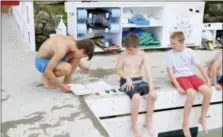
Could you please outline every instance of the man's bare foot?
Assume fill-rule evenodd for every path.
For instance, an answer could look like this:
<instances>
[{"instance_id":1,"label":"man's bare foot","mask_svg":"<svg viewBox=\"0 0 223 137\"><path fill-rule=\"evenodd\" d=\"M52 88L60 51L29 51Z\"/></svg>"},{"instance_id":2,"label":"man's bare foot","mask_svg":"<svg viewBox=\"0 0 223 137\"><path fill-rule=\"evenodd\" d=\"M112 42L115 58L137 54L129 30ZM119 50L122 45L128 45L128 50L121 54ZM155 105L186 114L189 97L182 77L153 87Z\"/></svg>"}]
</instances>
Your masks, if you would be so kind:
<instances>
[{"instance_id":1,"label":"man's bare foot","mask_svg":"<svg viewBox=\"0 0 223 137\"><path fill-rule=\"evenodd\" d=\"M188 126L183 124L182 129L183 127L183 132L185 137L192 137Z\"/></svg>"},{"instance_id":2,"label":"man's bare foot","mask_svg":"<svg viewBox=\"0 0 223 137\"><path fill-rule=\"evenodd\" d=\"M202 126L203 130L205 133L206 134L208 134L208 130L206 122L206 119L202 119L200 118L199 122Z\"/></svg>"},{"instance_id":3,"label":"man's bare foot","mask_svg":"<svg viewBox=\"0 0 223 137\"><path fill-rule=\"evenodd\" d=\"M52 82L43 75L42 76L42 80L44 84L45 88L49 89L53 89L54 88Z\"/></svg>"},{"instance_id":4,"label":"man's bare foot","mask_svg":"<svg viewBox=\"0 0 223 137\"><path fill-rule=\"evenodd\" d=\"M133 127L133 132L135 136L136 137L142 137L142 136L138 128L137 127Z\"/></svg>"},{"instance_id":5,"label":"man's bare foot","mask_svg":"<svg viewBox=\"0 0 223 137\"><path fill-rule=\"evenodd\" d=\"M152 122L148 122L145 124L145 128L147 128L148 132L150 136L150 137L154 137L153 127Z\"/></svg>"}]
</instances>

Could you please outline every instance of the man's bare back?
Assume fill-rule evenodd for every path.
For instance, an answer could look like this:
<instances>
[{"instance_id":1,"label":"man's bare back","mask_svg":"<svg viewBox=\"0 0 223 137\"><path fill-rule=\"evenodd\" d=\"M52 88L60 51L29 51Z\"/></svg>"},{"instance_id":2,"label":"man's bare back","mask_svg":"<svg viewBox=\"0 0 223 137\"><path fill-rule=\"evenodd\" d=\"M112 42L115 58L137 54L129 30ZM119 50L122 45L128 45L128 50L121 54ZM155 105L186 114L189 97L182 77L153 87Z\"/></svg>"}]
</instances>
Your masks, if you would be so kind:
<instances>
[{"instance_id":1,"label":"man's bare back","mask_svg":"<svg viewBox=\"0 0 223 137\"><path fill-rule=\"evenodd\" d=\"M131 55L126 52L122 53L121 59L122 57L123 61L123 71L126 76L133 77L141 77L141 72L143 64L143 60L145 56L145 53L143 51L139 50L138 53L134 54L136 55Z\"/></svg>"},{"instance_id":2,"label":"man's bare back","mask_svg":"<svg viewBox=\"0 0 223 137\"><path fill-rule=\"evenodd\" d=\"M221 76L222 74L222 67L223 69L222 64L223 66L222 61L222 51L219 51L214 57L214 58L209 61L208 68L208 73L209 77L211 77L212 79L213 75L212 77L213 73L212 75L213 72L212 72L215 67L217 71L217 75Z\"/></svg>"},{"instance_id":3,"label":"man's bare back","mask_svg":"<svg viewBox=\"0 0 223 137\"><path fill-rule=\"evenodd\" d=\"M43 43L40 48L37 54L38 57L43 58L51 58L54 54L58 52L62 52L62 51L66 53L67 56L73 54L70 52L72 47L74 48L75 42L74 38L70 37L72 36L67 36L57 35L59 36L55 36L50 38Z\"/></svg>"},{"instance_id":4,"label":"man's bare back","mask_svg":"<svg viewBox=\"0 0 223 137\"><path fill-rule=\"evenodd\" d=\"M219 90L223 88L222 87L220 83L218 81L221 79L222 75L222 67L223 69L222 64L223 66L222 61L222 51L219 51L215 56L214 58L209 61L208 66L207 72L210 79L211 78L213 81L213 83L217 90L218 88Z\"/></svg>"}]
</instances>

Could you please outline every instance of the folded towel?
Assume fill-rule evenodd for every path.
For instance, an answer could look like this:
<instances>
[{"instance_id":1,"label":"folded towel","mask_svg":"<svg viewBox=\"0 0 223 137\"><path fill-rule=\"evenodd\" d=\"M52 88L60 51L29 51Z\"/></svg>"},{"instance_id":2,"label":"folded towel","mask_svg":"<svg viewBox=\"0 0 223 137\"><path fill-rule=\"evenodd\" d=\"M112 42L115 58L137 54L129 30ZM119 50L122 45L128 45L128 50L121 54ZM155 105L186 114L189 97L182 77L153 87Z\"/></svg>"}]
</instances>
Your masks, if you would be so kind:
<instances>
[{"instance_id":1,"label":"folded towel","mask_svg":"<svg viewBox=\"0 0 223 137\"><path fill-rule=\"evenodd\" d=\"M148 21L141 15L137 15L129 19L129 23L133 23L137 25L149 25L150 24L149 21Z\"/></svg>"}]
</instances>

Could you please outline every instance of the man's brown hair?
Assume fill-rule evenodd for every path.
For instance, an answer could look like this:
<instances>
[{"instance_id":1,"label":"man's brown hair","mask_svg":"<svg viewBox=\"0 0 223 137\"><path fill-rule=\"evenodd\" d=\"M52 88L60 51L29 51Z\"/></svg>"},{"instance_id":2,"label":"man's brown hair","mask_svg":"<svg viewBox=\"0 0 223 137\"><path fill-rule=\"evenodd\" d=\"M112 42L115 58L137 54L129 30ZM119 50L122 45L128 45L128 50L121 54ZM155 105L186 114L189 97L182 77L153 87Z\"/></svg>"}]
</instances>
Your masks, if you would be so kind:
<instances>
[{"instance_id":1,"label":"man's brown hair","mask_svg":"<svg viewBox=\"0 0 223 137\"><path fill-rule=\"evenodd\" d=\"M88 60L91 60L94 54L94 46L91 40L92 39L84 39L82 40L76 41L77 47L79 49L84 49L85 53L88 57Z\"/></svg>"},{"instance_id":2,"label":"man's brown hair","mask_svg":"<svg viewBox=\"0 0 223 137\"><path fill-rule=\"evenodd\" d=\"M172 39L173 39L177 38L178 42L183 43L185 41L185 37L183 32L181 31L176 31L172 33L170 37Z\"/></svg>"},{"instance_id":3,"label":"man's brown hair","mask_svg":"<svg viewBox=\"0 0 223 137\"><path fill-rule=\"evenodd\" d=\"M125 39L123 45L124 43L124 47L128 48L132 48L130 47L135 48L138 46L140 46L140 39L136 34L130 33L130 35L129 33Z\"/></svg>"}]
</instances>

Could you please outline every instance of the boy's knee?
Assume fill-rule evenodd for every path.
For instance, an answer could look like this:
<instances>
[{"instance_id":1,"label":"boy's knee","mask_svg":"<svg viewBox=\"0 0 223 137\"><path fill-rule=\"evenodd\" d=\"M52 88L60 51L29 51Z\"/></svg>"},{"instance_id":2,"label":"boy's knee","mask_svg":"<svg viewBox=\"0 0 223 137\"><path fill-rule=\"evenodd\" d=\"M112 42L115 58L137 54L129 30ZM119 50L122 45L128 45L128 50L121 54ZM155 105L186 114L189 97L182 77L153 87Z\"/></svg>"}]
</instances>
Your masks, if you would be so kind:
<instances>
[{"instance_id":1,"label":"boy's knee","mask_svg":"<svg viewBox=\"0 0 223 137\"><path fill-rule=\"evenodd\" d=\"M138 94L134 94L132 98L133 101L139 101L140 99L140 95Z\"/></svg>"},{"instance_id":2,"label":"boy's knee","mask_svg":"<svg viewBox=\"0 0 223 137\"><path fill-rule=\"evenodd\" d=\"M188 98L195 99L196 95L195 90L193 89L188 89L186 92Z\"/></svg>"},{"instance_id":3,"label":"boy's knee","mask_svg":"<svg viewBox=\"0 0 223 137\"><path fill-rule=\"evenodd\" d=\"M208 97L209 98L213 97L212 96L212 91L210 87L207 87L207 89L205 93L204 91L204 96Z\"/></svg>"},{"instance_id":4,"label":"boy's knee","mask_svg":"<svg viewBox=\"0 0 223 137\"><path fill-rule=\"evenodd\" d=\"M207 93L207 97L211 98L212 96L212 90L211 90Z\"/></svg>"},{"instance_id":5,"label":"boy's knee","mask_svg":"<svg viewBox=\"0 0 223 137\"><path fill-rule=\"evenodd\" d=\"M64 67L64 71L66 74L67 76L70 72L71 74L72 66L71 65L67 63Z\"/></svg>"},{"instance_id":6,"label":"boy's knee","mask_svg":"<svg viewBox=\"0 0 223 137\"><path fill-rule=\"evenodd\" d=\"M212 91L211 87L209 87L206 85L205 85L201 87L199 91L203 94L204 97L211 97L212 95Z\"/></svg>"}]
</instances>

